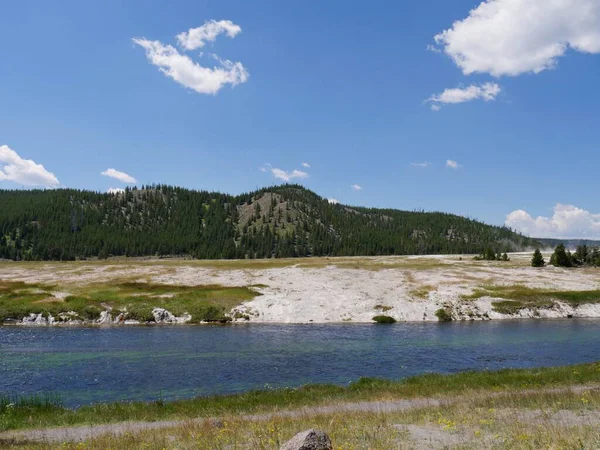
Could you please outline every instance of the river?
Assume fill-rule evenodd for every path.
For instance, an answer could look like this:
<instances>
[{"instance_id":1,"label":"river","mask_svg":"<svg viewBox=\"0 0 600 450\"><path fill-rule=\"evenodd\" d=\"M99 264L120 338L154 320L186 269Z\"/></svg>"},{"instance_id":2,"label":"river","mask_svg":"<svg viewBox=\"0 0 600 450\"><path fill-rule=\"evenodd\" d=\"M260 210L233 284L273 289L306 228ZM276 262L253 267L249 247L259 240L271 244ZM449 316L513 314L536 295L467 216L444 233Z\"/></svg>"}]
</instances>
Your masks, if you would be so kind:
<instances>
[{"instance_id":1,"label":"river","mask_svg":"<svg viewBox=\"0 0 600 450\"><path fill-rule=\"evenodd\" d=\"M66 406L122 400L171 400L196 396L239 392L255 389L294 387L309 383L333 383L342 385L366 376L399 379L428 372L453 373L460 371L561 365L594 361L600 359L600 320L571 320L532 320L436 324L407 323L391 325L269 325L257 324L222 326L165 326L73 327L0 327L0 393L8 395L53 394L60 396Z\"/></svg>"}]
</instances>

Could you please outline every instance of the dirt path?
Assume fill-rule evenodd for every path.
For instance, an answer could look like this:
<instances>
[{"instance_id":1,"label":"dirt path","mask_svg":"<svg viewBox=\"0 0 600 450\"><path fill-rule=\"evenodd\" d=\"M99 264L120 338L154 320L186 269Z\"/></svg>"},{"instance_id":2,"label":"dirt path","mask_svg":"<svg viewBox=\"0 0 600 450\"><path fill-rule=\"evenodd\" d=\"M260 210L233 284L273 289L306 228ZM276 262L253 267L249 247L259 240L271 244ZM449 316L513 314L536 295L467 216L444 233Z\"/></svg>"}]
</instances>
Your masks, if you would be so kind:
<instances>
[{"instance_id":1,"label":"dirt path","mask_svg":"<svg viewBox=\"0 0 600 450\"><path fill-rule=\"evenodd\" d=\"M0 443L45 442L53 443L68 442L83 442L107 434L119 435L149 430L169 428L187 424L201 424L205 422L218 424L220 420L213 418L198 418L181 420L165 420L153 422L126 422L81 426L37 429L0 433ZM275 418L287 418L302 417L308 415L329 414L339 412L376 412L387 413L405 411L412 409L441 406L459 402L461 398L451 399L419 398L406 400L340 403L260 414L252 414L241 416L242 420L265 421ZM585 385L543 389L536 390L530 389L517 391L522 395L539 392L550 393L558 393L571 392L578 393L600 388L599 384L589 384ZM511 394L511 392L499 392L488 395L491 398ZM600 413L594 417L600 424ZM537 412L525 413L536 417ZM562 415L561 419L566 421L566 416Z\"/></svg>"},{"instance_id":2,"label":"dirt path","mask_svg":"<svg viewBox=\"0 0 600 450\"><path fill-rule=\"evenodd\" d=\"M159 421L151 422L142 421L92 425L15 431L0 433L0 442L45 442L59 443L64 442L79 442L93 439L106 434L121 435L127 433L133 433L148 430L170 428L185 424L201 424L205 422L211 422L218 423L219 419L211 418L199 418L195 419ZM344 403L280 411L274 413L254 414L241 416L244 420L259 421L265 421L275 418L293 418L308 415L328 414L338 412L395 412L431 406L440 406L442 402L436 399L411 399L409 400Z\"/></svg>"}]
</instances>

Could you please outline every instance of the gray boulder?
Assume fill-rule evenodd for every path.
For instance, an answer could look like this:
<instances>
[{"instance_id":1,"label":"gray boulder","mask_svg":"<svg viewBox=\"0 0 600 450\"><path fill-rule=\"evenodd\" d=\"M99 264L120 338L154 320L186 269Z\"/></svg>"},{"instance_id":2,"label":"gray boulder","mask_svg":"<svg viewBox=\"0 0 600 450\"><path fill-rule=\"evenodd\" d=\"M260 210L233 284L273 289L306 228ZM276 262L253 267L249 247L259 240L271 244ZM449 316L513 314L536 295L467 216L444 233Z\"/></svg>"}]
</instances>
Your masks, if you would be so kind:
<instances>
[{"instance_id":1,"label":"gray boulder","mask_svg":"<svg viewBox=\"0 0 600 450\"><path fill-rule=\"evenodd\" d=\"M333 450L332 443L328 435L321 431L312 429L298 433L289 441L282 446L280 450Z\"/></svg>"}]
</instances>

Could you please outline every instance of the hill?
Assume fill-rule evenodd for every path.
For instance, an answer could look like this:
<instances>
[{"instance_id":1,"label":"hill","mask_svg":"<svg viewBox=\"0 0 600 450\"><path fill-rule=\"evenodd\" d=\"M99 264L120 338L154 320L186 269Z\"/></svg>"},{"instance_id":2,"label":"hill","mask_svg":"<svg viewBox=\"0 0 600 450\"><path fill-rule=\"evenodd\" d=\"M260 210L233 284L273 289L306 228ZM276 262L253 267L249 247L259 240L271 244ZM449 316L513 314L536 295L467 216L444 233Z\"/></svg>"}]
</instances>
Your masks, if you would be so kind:
<instances>
[{"instance_id":1,"label":"hill","mask_svg":"<svg viewBox=\"0 0 600 450\"><path fill-rule=\"evenodd\" d=\"M162 185L124 190L119 195L67 189L55 190L0 190L0 258L16 260L71 260L77 258L119 256L188 255L202 259L231 258L259 258L282 257L478 253L490 246L499 251L516 251L539 245L537 241L518 234L508 228L492 226L467 218L439 212L412 212L389 209L376 209L333 204L300 185L281 185L235 196L215 192L197 191Z\"/></svg>"}]
</instances>

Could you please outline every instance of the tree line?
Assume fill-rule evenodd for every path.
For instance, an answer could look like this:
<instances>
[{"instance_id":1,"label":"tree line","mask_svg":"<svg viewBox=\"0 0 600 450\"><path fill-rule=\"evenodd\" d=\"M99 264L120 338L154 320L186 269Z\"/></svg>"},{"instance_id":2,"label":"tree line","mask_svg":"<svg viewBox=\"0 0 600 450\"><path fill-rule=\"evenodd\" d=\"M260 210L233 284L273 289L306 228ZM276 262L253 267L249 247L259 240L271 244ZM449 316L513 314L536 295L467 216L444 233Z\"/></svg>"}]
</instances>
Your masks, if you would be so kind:
<instances>
[{"instance_id":1,"label":"tree line","mask_svg":"<svg viewBox=\"0 0 600 450\"><path fill-rule=\"evenodd\" d=\"M126 189L124 193L110 194L71 189L49 190L0 190L0 258L15 260L68 260L115 256L186 256L205 259L262 258L318 256L349 256L480 253L490 246L504 252L521 250L540 244L507 228L487 225L472 219L439 212L412 212L389 209L376 209L333 204L299 185L276 186L234 196L217 192L197 191L166 185L154 185Z\"/></svg>"},{"instance_id":2,"label":"tree line","mask_svg":"<svg viewBox=\"0 0 600 450\"><path fill-rule=\"evenodd\" d=\"M564 244L560 243L556 247L550 259L549 264L558 267L580 267L584 266L591 267L600 267L600 249L598 246L578 245L574 253L569 250L567 250ZM532 267L543 267L547 264L540 250L536 249L534 252L532 259Z\"/></svg>"}]
</instances>

